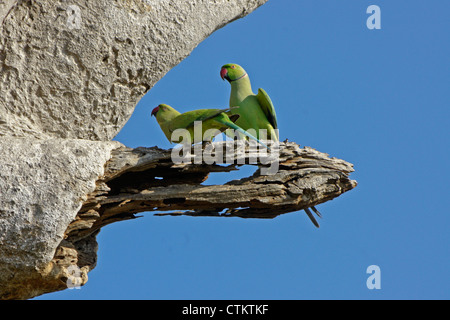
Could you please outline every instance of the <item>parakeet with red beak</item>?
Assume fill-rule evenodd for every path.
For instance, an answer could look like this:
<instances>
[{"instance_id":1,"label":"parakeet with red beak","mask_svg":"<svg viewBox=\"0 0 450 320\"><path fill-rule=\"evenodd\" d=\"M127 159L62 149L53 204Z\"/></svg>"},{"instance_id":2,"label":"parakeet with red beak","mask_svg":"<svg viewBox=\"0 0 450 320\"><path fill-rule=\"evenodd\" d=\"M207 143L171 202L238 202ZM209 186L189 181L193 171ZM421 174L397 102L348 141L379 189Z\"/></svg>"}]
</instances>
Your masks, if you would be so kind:
<instances>
[{"instance_id":1,"label":"parakeet with red beak","mask_svg":"<svg viewBox=\"0 0 450 320\"><path fill-rule=\"evenodd\" d=\"M231 108L225 109L200 109L186 112L182 114L167 104L161 104L153 109L151 115L155 117L166 137L171 143L178 143L182 142L180 136L172 137L172 133L177 129L188 129L190 136L190 144L195 143L200 141L195 141L194 129L197 121L201 122L202 127L201 136L202 141L212 141L213 137L228 129L233 129L250 138L256 141L266 148L268 148L266 145L234 123L239 117L239 115L232 115L228 116L225 112L230 111ZM205 134L208 129L215 129L217 130L212 130Z\"/></svg>"},{"instance_id":2,"label":"parakeet with red beak","mask_svg":"<svg viewBox=\"0 0 450 320\"><path fill-rule=\"evenodd\" d=\"M222 66L220 73L221 78L228 81L231 86L231 92L229 102L230 106L239 106L239 108L231 109L230 114L240 114L236 124L245 130L253 129L256 130L256 137L260 139L260 134L259 130L263 129L267 130L267 139L275 141L279 141L277 120L275 110L272 101L266 92L262 88L258 89L258 95L253 93L249 77L246 71L240 66L234 63L230 63Z\"/></svg>"},{"instance_id":3,"label":"parakeet with red beak","mask_svg":"<svg viewBox=\"0 0 450 320\"><path fill-rule=\"evenodd\" d=\"M277 120L274 106L268 94L262 88L258 89L258 95L253 93L249 77L246 71L238 64L230 63L222 66L220 73L221 78L228 81L231 85L230 106L239 106L239 108L235 108L230 111L231 114L239 114L236 124L245 130L254 129L257 133L256 137L260 139L259 132L260 129L267 129L267 139L275 141L279 140ZM304 210L314 225L319 228L319 224L310 210L307 208ZM310 207L318 217L321 217L320 212L314 207Z\"/></svg>"}]
</instances>

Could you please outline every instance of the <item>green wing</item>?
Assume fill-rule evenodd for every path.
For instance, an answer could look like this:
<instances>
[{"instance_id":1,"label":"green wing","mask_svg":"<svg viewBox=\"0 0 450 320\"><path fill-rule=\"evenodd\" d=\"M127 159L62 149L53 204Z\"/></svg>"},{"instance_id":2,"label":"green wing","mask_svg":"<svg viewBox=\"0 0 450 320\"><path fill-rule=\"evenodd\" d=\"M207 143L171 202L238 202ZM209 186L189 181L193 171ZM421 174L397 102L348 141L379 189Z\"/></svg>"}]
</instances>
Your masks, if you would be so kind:
<instances>
[{"instance_id":1,"label":"green wing","mask_svg":"<svg viewBox=\"0 0 450 320\"><path fill-rule=\"evenodd\" d=\"M220 114L229 110L230 109L199 109L197 110L189 111L182 114L173 119L170 123L169 129L172 133L175 129L184 128L188 129L194 126L194 121L199 121L203 122L210 119L215 117Z\"/></svg>"},{"instance_id":2,"label":"green wing","mask_svg":"<svg viewBox=\"0 0 450 320\"><path fill-rule=\"evenodd\" d=\"M258 88L258 93L256 96L262 110L266 116L269 122L272 126L274 129L278 129L276 114L274 106L268 94L264 90L260 88L259 90Z\"/></svg>"}]
</instances>

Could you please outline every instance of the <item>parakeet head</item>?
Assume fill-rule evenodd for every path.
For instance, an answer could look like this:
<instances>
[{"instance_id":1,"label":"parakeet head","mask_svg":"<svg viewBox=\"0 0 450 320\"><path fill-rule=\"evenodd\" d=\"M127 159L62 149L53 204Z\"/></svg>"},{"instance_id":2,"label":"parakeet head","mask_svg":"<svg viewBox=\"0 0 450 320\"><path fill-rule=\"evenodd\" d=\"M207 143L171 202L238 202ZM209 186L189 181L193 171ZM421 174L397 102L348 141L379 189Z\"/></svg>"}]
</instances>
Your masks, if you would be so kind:
<instances>
[{"instance_id":1,"label":"parakeet head","mask_svg":"<svg viewBox=\"0 0 450 320\"><path fill-rule=\"evenodd\" d=\"M222 66L220 73L221 78L224 80L226 79L230 83L234 81L238 80L247 76L246 72L242 67L238 65L233 63L229 63Z\"/></svg>"},{"instance_id":2,"label":"parakeet head","mask_svg":"<svg viewBox=\"0 0 450 320\"><path fill-rule=\"evenodd\" d=\"M151 115L151 116L155 116L155 117L158 121L162 120L167 121L172 119L180 114L180 113L170 106L166 104L160 104L152 110Z\"/></svg>"}]
</instances>

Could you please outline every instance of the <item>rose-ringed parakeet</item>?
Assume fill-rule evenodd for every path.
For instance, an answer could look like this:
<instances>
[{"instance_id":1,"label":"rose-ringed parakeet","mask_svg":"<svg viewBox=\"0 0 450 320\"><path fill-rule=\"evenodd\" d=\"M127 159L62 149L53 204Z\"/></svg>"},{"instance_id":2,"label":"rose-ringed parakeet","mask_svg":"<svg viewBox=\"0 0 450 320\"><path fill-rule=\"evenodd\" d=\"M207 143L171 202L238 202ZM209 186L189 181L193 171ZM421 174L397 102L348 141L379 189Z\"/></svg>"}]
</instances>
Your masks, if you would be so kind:
<instances>
[{"instance_id":1,"label":"rose-ringed parakeet","mask_svg":"<svg viewBox=\"0 0 450 320\"><path fill-rule=\"evenodd\" d=\"M260 134L259 130L263 129L267 130L267 139L275 141L279 141L278 128L275 110L272 101L266 92L262 88L258 89L258 95L253 93L249 77L245 70L241 66L231 63L222 66L220 73L221 78L228 81L231 86L231 92L229 102L230 106L237 106L240 108L235 108L230 111L231 114L240 114L236 124L245 130L253 129L256 130L256 137L260 139Z\"/></svg>"},{"instance_id":2,"label":"rose-ringed parakeet","mask_svg":"<svg viewBox=\"0 0 450 320\"><path fill-rule=\"evenodd\" d=\"M235 108L230 111L231 114L239 114L236 124L245 130L256 129L256 137L260 138L259 133L260 129L267 129L267 138L275 141L279 140L277 119L274 106L268 94L262 88L258 89L258 95L253 93L249 77L246 71L239 64L230 63L222 66L220 73L221 78L228 81L231 85L230 106L239 106L239 108ZM316 227L320 227L314 216L307 207L305 212ZM321 218L320 212L314 207L310 208Z\"/></svg>"},{"instance_id":3,"label":"rose-ringed parakeet","mask_svg":"<svg viewBox=\"0 0 450 320\"><path fill-rule=\"evenodd\" d=\"M192 144L201 141L195 141L195 121L201 122L202 128L200 140L202 141L210 141L219 133L231 128L258 142L264 147L268 148L265 144L238 126L234 122L240 115L231 115L230 117L225 113L231 109L200 109L186 112L182 114L170 106L165 104L161 104L152 110L151 115L155 117L166 137L171 142L177 143L182 142L180 136L172 137L172 133L177 129L187 129L190 135L190 143ZM211 130L205 137L205 134L208 129L217 129L215 130Z\"/></svg>"}]
</instances>

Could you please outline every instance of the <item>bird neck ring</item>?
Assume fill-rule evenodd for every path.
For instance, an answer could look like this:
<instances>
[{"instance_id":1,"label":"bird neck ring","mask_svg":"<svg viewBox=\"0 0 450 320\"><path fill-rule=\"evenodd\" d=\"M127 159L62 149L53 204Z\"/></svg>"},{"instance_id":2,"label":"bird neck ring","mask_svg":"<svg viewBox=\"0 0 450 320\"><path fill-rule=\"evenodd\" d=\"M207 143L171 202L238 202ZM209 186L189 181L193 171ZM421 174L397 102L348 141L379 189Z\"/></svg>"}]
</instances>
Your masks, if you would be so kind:
<instances>
[{"instance_id":1,"label":"bird neck ring","mask_svg":"<svg viewBox=\"0 0 450 320\"><path fill-rule=\"evenodd\" d=\"M247 76L247 73L244 73L243 75L238 78L231 80L229 81L232 82L233 82L241 79L246 76Z\"/></svg>"}]
</instances>

